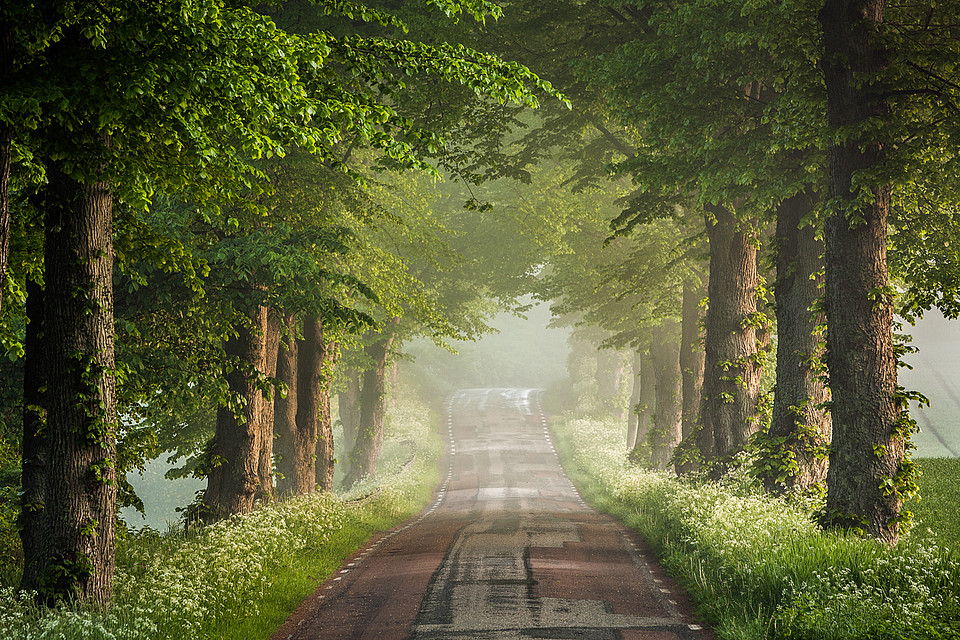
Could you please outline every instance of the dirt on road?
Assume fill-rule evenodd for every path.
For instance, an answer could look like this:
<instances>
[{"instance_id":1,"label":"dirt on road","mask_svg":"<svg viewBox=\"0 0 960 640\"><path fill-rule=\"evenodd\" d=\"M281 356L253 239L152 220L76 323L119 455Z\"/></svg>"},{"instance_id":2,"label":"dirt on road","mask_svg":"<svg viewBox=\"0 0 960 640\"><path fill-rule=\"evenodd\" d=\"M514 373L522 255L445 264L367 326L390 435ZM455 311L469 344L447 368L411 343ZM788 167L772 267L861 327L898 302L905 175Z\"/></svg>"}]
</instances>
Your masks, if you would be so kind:
<instances>
[{"instance_id":1,"label":"dirt on road","mask_svg":"<svg viewBox=\"0 0 960 640\"><path fill-rule=\"evenodd\" d=\"M689 601L656 563L645 543L618 522L587 507L560 467L539 402L539 392L528 389L470 389L455 393L447 407L448 470L433 504L409 522L372 540L314 593L273 636L273 640L362 639L487 639L709 640L715 636L693 617Z\"/></svg>"}]
</instances>

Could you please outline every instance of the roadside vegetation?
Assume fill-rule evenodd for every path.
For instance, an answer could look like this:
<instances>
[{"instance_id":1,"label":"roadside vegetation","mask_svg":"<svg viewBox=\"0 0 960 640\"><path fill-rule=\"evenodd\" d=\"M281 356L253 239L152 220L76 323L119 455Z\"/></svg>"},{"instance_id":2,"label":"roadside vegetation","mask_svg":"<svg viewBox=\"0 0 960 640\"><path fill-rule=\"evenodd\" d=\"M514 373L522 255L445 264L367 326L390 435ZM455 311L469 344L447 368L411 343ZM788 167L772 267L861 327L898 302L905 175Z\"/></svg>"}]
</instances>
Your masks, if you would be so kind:
<instances>
[{"instance_id":1,"label":"roadside vegetation","mask_svg":"<svg viewBox=\"0 0 960 640\"><path fill-rule=\"evenodd\" d=\"M923 501L916 507L919 525L893 548L873 540L821 530L815 523L815 510L822 506L818 500L776 497L764 492L742 465L719 482L705 482L696 478L678 479L674 474L646 470L627 462L622 426L618 421L565 418L553 422L568 473L592 505L615 516L641 533L655 549L664 564L693 595L702 613L722 639L789 638L851 640L960 638L960 545L955 516L960 505L960 495L951 481L960 469L958 460L932 459L921 460Z\"/></svg>"},{"instance_id":2,"label":"roadside vegetation","mask_svg":"<svg viewBox=\"0 0 960 640\"><path fill-rule=\"evenodd\" d=\"M15 592L19 568L10 564L11 555L3 555L2 577L4 586L0 592L0 638L72 640L218 638L234 640L268 638L308 594L374 533L388 529L420 510L429 500L436 482L441 445L430 415L423 406L407 400L391 410L378 474L338 496L320 492L298 496L254 510L249 514L194 529L175 528L163 533L147 527L121 536L118 548L115 599L108 613L80 605L53 610L38 607L29 594Z\"/></svg>"}]
</instances>

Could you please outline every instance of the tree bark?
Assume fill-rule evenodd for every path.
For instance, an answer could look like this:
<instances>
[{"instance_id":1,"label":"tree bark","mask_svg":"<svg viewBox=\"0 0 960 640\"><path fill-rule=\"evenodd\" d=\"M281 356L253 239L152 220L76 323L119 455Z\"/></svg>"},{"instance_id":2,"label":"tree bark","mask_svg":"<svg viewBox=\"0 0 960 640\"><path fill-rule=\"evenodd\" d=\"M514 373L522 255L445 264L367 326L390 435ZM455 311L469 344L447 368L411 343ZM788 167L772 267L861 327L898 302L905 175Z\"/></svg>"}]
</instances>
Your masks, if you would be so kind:
<instances>
[{"instance_id":1,"label":"tree bark","mask_svg":"<svg viewBox=\"0 0 960 640\"><path fill-rule=\"evenodd\" d=\"M43 390L46 386L43 375L44 360L43 345L43 324L44 320L43 287L31 279L26 282L27 293L26 308L27 322L24 342L25 352L23 399L23 425L21 486L22 490L19 523L23 553L25 560L22 581L23 588L40 583L42 564L36 560L42 557L43 542L39 535L43 524L43 507L45 499L47 466L43 428L45 417Z\"/></svg>"},{"instance_id":2,"label":"tree bark","mask_svg":"<svg viewBox=\"0 0 960 640\"><path fill-rule=\"evenodd\" d=\"M48 183L41 198L45 215L43 357L43 379L49 382L44 399L46 418L38 445L44 471L39 476L43 501L38 513L25 520L25 564L23 588L38 591L45 601L74 597L103 604L112 598L116 513L116 471L113 300L112 192L105 182L85 184L66 174L56 162L47 165ZM36 488L25 488L26 494L35 494Z\"/></svg>"},{"instance_id":3,"label":"tree bark","mask_svg":"<svg viewBox=\"0 0 960 640\"><path fill-rule=\"evenodd\" d=\"M656 409L653 416L653 425L649 435L651 447L651 463L654 468L662 470L667 468L675 447L679 444L681 437L682 407L682 385L677 334L679 327L677 322L668 322L656 327L651 345L651 358L655 379Z\"/></svg>"},{"instance_id":4,"label":"tree bark","mask_svg":"<svg viewBox=\"0 0 960 640\"><path fill-rule=\"evenodd\" d=\"M9 262L11 223L11 215L9 199L9 188L12 165L12 144L14 137L14 126L10 123L0 123L0 307L1 309ZM0 18L0 85L4 85L11 81L13 74L14 41L10 18L5 15Z\"/></svg>"},{"instance_id":5,"label":"tree bark","mask_svg":"<svg viewBox=\"0 0 960 640\"><path fill-rule=\"evenodd\" d=\"M620 385L624 370L624 364L621 352L608 349L596 349L596 370L595 375L599 400L604 413L611 413L621 420L625 418L620 396Z\"/></svg>"},{"instance_id":6,"label":"tree bark","mask_svg":"<svg viewBox=\"0 0 960 640\"><path fill-rule=\"evenodd\" d=\"M701 393L704 380L704 368L705 356L702 344L700 301L703 296L703 286L699 278L691 277L684 280L682 303L681 338L679 354L682 382L682 401L681 442L685 444L687 450L692 451L696 449L696 434L699 421L702 397ZM698 466L691 455L685 455L674 464L678 474L692 473Z\"/></svg>"},{"instance_id":7,"label":"tree bark","mask_svg":"<svg viewBox=\"0 0 960 640\"><path fill-rule=\"evenodd\" d=\"M335 467L335 456L331 404L331 387L334 369L339 358L339 346L334 340L328 340L322 336L322 356L321 361L322 375L320 381L320 392L318 410L318 435L316 449L316 483L320 491L329 492L333 491Z\"/></svg>"},{"instance_id":8,"label":"tree bark","mask_svg":"<svg viewBox=\"0 0 960 640\"><path fill-rule=\"evenodd\" d=\"M234 515L251 512L260 486L260 450L263 441L262 424L264 397L256 378L266 368L266 352L265 333L267 318L267 307L259 307L243 326L238 327L237 336L230 338L225 345L227 355L235 357L241 363L226 375L230 390L239 401L239 408L223 407L218 408L216 432L208 454L208 483L204 495L205 509L201 515L206 522L213 522Z\"/></svg>"},{"instance_id":9,"label":"tree bark","mask_svg":"<svg viewBox=\"0 0 960 640\"><path fill-rule=\"evenodd\" d=\"M705 369L701 411L702 427L698 434L698 444L704 459L712 468L711 474L716 477L724 473L732 456L745 448L749 438L759 427L756 416L762 371L758 330L764 322L757 310L758 278L756 233L745 223L738 221L727 208L720 206L707 206L706 228L709 241L710 269L704 343Z\"/></svg>"},{"instance_id":10,"label":"tree bark","mask_svg":"<svg viewBox=\"0 0 960 640\"><path fill-rule=\"evenodd\" d=\"M823 524L855 529L892 544L898 539L905 478L910 469L905 453L907 436L897 391L896 360L891 332L893 313L886 262L886 238L891 189L889 184L877 179L862 187L855 182L884 164L888 155L883 143L875 138L876 123L891 119L882 81L870 81L888 65L877 31L883 17L883 0L826 0L819 16L824 36L823 68L827 93L829 126L861 132L833 144L830 150L829 198L836 206L825 225L826 262L825 309L827 321L827 361L832 392L833 435L827 479L828 493Z\"/></svg>"},{"instance_id":11,"label":"tree bark","mask_svg":"<svg viewBox=\"0 0 960 640\"><path fill-rule=\"evenodd\" d=\"M276 465L278 473L277 492L282 496L297 493L298 476L307 472L296 469L296 450L297 428L296 421L298 384L297 379L298 366L297 358L296 320L294 314L287 314L284 319L285 327L278 352L276 378L285 384L287 391L285 397L281 396L276 397L274 403L274 428L277 434L276 449Z\"/></svg>"},{"instance_id":12,"label":"tree bark","mask_svg":"<svg viewBox=\"0 0 960 640\"><path fill-rule=\"evenodd\" d=\"M298 345L298 383L296 420L297 432L295 443L296 493L300 494L311 493L316 490L317 461L316 452L319 433L321 399L325 376L323 370L324 360L323 329L322 322L316 317L304 319L302 332L303 336Z\"/></svg>"},{"instance_id":13,"label":"tree bark","mask_svg":"<svg viewBox=\"0 0 960 640\"><path fill-rule=\"evenodd\" d=\"M260 487L256 499L271 501L276 500L276 492L274 486L273 467L275 432L275 404L277 395L274 389L268 398L263 399L261 408L262 412L260 420L260 456L258 465L260 481ZM277 369L279 346L282 322L272 309L267 314L264 339L265 345L265 367L263 372L267 377L275 378Z\"/></svg>"},{"instance_id":14,"label":"tree bark","mask_svg":"<svg viewBox=\"0 0 960 640\"><path fill-rule=\"evenodd\" d=\"M349 487L365 477L374 476L382 442L385 417L386 368L395 336L391 331L392 327L388 327L379 337L364 348L373 365L362 373L360 420L355 445L351 454L351 467L344 481L344 486Z\"/></svg>"},{"instance_id":15,"label":"tree bark","mask_svg":"<svg viewBox=\"0 0 960 640\"><path fill-rule=\"evenodd\" d=\"M778 333L776 383L771 424L761 455L760 477L768 491L779 493L795 489L806 490L825 481L827 469L827 450L831 434L830 415L825 406L830 396L820 366L824 352L824 344L819 330L825 323L823 312L814 310L823 285L823 244L816 236L816 228L810 224L801 228L801 221L812 209L817 197L812 192L805 192L785 200L778 208L776 234L777 256L777 279L774 287Z\"/></svg>"},{"instance_id":16,"label":"tree bark","mask_svg":"<svg viewBox=\"0 0 960 640\"><path fill-rule=\"evenodd\" d=\"M360 423L361 387L361 374L356 368L350 368L344 374L344 388L338 393L338 413L343 431L344 451L341 462L341 469L345 477L351 475L353 454L356 443Z\"/></svg>"},{"instance_id":17,"label":"tree bark","mask_svg":"<svg viewBox=\"0 0 960 640\"><path fill-rule=\"evenodd\" d=\"M655 390L656 380L651 358L652 345L638 351L640 355L640 371L639 375L640 385L639 401L633 410L637 415L637 432L634 446L628 454L628 459L635 464L645 464L648 460L649 451L647 437L650 430L653 413L655 408L656 398Z\"/></svg>"}]
</instances>

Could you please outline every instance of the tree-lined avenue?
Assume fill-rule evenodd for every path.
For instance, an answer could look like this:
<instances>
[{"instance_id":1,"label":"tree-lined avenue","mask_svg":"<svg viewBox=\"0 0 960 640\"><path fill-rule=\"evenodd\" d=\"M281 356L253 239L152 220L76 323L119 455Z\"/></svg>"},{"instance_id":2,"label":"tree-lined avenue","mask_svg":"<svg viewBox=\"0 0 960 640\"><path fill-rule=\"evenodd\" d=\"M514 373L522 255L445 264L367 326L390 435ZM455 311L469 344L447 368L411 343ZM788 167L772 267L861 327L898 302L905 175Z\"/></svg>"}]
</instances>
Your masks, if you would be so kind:
<instances>
[{"instance_id":1,"label":"tree-lined avenue","mask_svg":"<svg viewBox=\"0 0 960 640\"><path fill-rule=\"evenodd\" d=\"M683 595L655 563L635 534L586 506L560 467L539 403L539 392L528 389L472 389L459 391L450 399L447 414L448 472L432 505L410 522L374 540L317 590L276 633L273 640L300 640L328 638L481 638L485 639L570 638L667 640L712 638L691 616Z\"/></svg>"}]
</instances>

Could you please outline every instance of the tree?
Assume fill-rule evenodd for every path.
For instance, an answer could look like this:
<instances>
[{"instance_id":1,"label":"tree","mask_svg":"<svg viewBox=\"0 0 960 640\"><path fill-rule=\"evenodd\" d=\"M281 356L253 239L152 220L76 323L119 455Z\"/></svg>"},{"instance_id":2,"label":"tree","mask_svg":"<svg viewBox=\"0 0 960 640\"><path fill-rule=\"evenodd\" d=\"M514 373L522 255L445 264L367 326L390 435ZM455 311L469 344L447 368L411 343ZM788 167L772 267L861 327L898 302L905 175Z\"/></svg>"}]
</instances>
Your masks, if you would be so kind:
<instances>
[{"instance_id":1,"label":"tree","mask_svg":"<svg viewBox=\"0 0 960 640\"><path fill-rule=\"evenodd\" d=\"M681 443L675 452L675 466L679 474L691 472L697 468L696 456L692 455L695 451L695 440L699 421L705 365L705 358L702 348L702 340L700 302L704 294L701 274L696 269L684 279L682 298L680 351L679 356L681 371L682 398Z\"/></svg>"},{"instance_id":2,"label":"tree","mask_svg":"<svg viewBox=\"0 0 960 640\"><path fill-rule=\"evenodd\" d=\"M237 334L225 343L225 352L236 359L237 363L227 376L230 391L237 399L239 406L226 405L218 408L216 433L208 451L207 487L204 493L204 507L201 515L205 520L215 521L232 515L251 511L255 496L262 490L260 458L264 434L263 417L265 413L263 387L257 384L259 375L267 370L266 330L268 309L261 305L244 326L237 327ZM251 372L246 367L255 368Z\"/></svg>"},{"instance_id":3,"label":"tree","mask_svg":"<svg viewBox=\"0 0 960 640\"><path fill-rule=\"evenodd\" d=\"M399 324L398 318L389 322L385 330L369 335L364 351L371 364L361 374L359 417L354 440L354 445L350 453L350 466L343 483L348 487L365 477L374 475L383 439L386 409L386 376L387 366L393 355L393 346L398 336L391 329Z\"/></svg>"},{"instance_id":4,"label":"tree","mask_svg":"<svg viewBox=\"0 0 960 640\"><path fill-rule=\"evenodd\" d=\"M813 214L816 194L805 192L784 200L779 206L776 225L776 280L774 289L778 336L776 368L776 386L770 427L766 434L757 434L761 450L758 474L768 491L779 493L796 489L805 490L823 486L826 477L828 446L831 440L831 419L827 404L830 398L823 369L824 346L822 334L826 322L820 303L811 308L811 301L820 299L823 283L823 244L815 224L803 219Z\"/></svg>"},{"instance_id":5,"label":"tree","mask_svg":"<svg viewBox=\"0 0 960 640\"><path fill-rule=\"evenodd\" d=\"M698 436L699 449L706 461L716 465L712 473L722 474L733 455L745 449L750 436L760 428L757 416L767 328L766 321L758 307L760 279L758 271L758 232L747 223L737 221L733 213L723 206L708 207L707 233L710 245L710 276L704 340L705 374L702 392L701 430Z\"/></svg>"},{"instance_id":6,"label":"tree","mask_svg":"<svg viewBox=\"0 0 960 640\"><path fill-rule=\"evenodd\" d=\"M645 349L640 347L635 350L635 359L637 366L634 371L635 381L635 390L631 397L630 413L636 424L635 431L631 434L631 425L628 421L628 457L632 462L639 463L645 461L647 450L647 439L651 426L651 421L656 401L656 378L650 356L649 346Z\"/></svg>"},{"instance_id":7,"label":"tree","mask_svg":"<svg viewBox=\"0 0 960 640\"><path fill-rule=\"evenodd\" d=\"M825 311L828 325L827 356L832 393L833 437L827 481L828 490L824 524L859 530L892 544L897 541L906 476L911 468L905 458L907 434L902 396L897 392L896 359L892 335L893 306L886 261L886 240L891 192L890 182L874 172L887 161L886 141L869 131L871 123L887 121L891 116L880 75L889 58L876 34L883 17L883 0L827 0L819 16L824 36L823 68L826 85L830 126L842 135L830 147L830 177L828 197L832 211L825 225L826 264Z\"/></svg>"},{"instance_id":8,"label":"tree","mask_svg":"<svg viewBox=\"0 0 960 640\"><path fill-rule=\"evenodd\" d=\"M297 343L297 409L296 416L297 436L295 454L295 462L298 493L311 492L314 486L319 486L320 490L329 492L333 490L334 457L332 427L330 409L330 391L333 375L333 368L338 357L338 345L331 338L332 331L325 330L322 320L317 317L307 317L303 323L303 338Z\"/></svg>"},{"instance_id":9,"label":"tree","mask_svg":"<svg viewBox=\"0 0 960 640\"><path fill-rule=\"evenodd\" d=\"M675 449L682 439L682 386L679 350L679 323L675 321L663 323L656 328L651 346L651 361L655 370L656 408L653 417L653 426L648 436L651 446L651 464L658 469L666 469Z\"/></svg>"}]
</instances>

